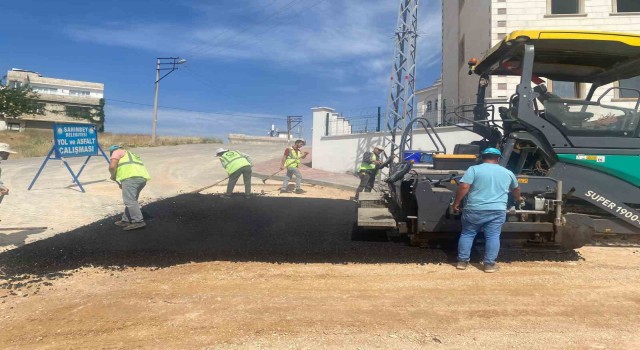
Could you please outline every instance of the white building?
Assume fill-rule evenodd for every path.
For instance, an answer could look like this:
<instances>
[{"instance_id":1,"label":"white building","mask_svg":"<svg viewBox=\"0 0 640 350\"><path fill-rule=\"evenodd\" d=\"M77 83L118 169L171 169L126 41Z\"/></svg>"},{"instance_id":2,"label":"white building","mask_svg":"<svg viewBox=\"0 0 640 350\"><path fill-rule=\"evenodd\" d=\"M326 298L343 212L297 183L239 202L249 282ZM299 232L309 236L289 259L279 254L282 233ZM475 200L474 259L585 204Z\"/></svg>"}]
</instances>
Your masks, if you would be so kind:
<instances>
[{"instance_id":1,"label":"white building","mask_svg":"<svg viewBox=\"0 0 640 350\"><path fill-rule=\"evenodd\" d=\"M475 102L478 78L474 75L468 75L467 61L473 57L481 59L488 50L504 38L506 34L516 30L529 29L533 30L548 29L560 29L640 33L640 0L442 0L443 15L442 42L443 102L447 107ZM514 92L519 81L518 77L497 76L492 78L487 98L505 102ZM589 84L578 84L556 81L547 81L547 86L554 94L569 98L584 98L589 88ZM602 100L628 104L629 97L619 90L614 90ZM616 83L617 86L640 88L640 77ZM593 98L597 98L610 86L605 86L597 90Z\"/></svg>"},{"instance_id":2,"label":"white building","mask_svg":"<svg viewBox=\"0 0 640 350\"><path fill-rule=\"evenodd\" d=\"M104 121L104 85L99 83L44 77L36 72L19 69L8 70L6 77L7 85L11 88L29 86L38 96L38 101L32 113L25 114L17 118L11 118L4 116L0 116L0 129L21 130L34 128L39 129L50 129L54 122L96 123L99 129L103 129Z\"/></svg>"},{"instance_id":3,"label":"white building","mask_svg":"<svg viewBox=\"0 0 640 350\"><path fill-rule=\"evenodd\" d=\"M432 86L422 89L416 91L414 101L418 115L419 116L425 117L431 122L433 126L439 126L443 124L443 118L441 105L442 97L442 80L438 79Z\"/></svg>"}]
</instances>

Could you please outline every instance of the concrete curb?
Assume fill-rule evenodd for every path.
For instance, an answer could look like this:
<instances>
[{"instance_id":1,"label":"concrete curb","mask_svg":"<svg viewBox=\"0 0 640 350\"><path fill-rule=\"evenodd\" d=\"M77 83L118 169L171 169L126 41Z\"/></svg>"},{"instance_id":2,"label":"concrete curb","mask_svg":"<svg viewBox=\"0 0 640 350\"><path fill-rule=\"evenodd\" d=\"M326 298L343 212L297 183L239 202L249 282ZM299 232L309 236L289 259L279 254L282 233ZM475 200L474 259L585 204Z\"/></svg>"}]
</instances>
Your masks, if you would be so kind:
<instances>
[{"instance_id":1,"label":"concrete curb","mask_svg":"<svg viewBox=\"0 0 640 350\"><path fill-rule=\"evenodd\" d=\"M357 190L357 186L338 184L330 182L319 180L310 179L306 179L303 177L302 183L334 188L342 190L353 191ZM254 172L253 171L252 176L261 179L265 179L271 175L269 174ZM284 181L285 177L280 175L277 175L270 178L270 180Z\"/></svg>"}]
</instances>

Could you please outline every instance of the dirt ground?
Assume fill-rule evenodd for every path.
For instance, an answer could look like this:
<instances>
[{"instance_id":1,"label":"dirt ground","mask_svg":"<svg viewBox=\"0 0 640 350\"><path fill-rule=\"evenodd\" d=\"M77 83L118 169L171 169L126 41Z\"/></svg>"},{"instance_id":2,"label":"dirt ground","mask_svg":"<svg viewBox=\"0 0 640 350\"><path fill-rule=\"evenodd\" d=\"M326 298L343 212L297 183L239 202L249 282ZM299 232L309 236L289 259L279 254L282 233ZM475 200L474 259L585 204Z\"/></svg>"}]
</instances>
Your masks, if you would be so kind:
<instances>
[{"instance_id":1,"label":"dirt ground","mask_svg":"<svg viewBox=\"0 0 640 350\"><path fill-rule=\"evenodd\" d=\"M271 184L254 189L265 194L248 199L239 196L226 200L210 192L182 195L145 205L148 228L132 232L121 231L113 225L116 216L0 254L0 347L4 349L56 349L79 348L114 349L144 348L149 349L287 348L300 349L414 349L431 348L454 349L640 349L640 249L588 247L568 252L543 252L501 251L501 272L485 275L478 264L465 271L454 270L455 252L450 250L422 249L386 240L382 235L353 236L356 207L348 192L308 185L306 195L279 194ZM475 251L472 259L479 262L481 251Z\"/></svg>"}]
</instances>

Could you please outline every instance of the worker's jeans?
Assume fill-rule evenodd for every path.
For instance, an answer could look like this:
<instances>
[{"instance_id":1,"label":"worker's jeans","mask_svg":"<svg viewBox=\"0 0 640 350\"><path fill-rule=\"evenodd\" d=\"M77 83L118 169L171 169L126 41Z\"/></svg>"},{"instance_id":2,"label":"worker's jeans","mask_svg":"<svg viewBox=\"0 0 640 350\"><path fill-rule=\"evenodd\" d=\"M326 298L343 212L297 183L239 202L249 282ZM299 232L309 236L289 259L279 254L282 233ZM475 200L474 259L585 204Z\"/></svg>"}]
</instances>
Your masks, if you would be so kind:
<instances>
[{"instance_id":1,"label":"worker's jeans","mask_svg":"<svg viewBox=\"0 0 640 350\"><path fill-rule=\"evenodd\" d=\"M245 194L248 195L251 193L251 183L252 169L250 164L239 169L230 175L227 187L227 194L232 194L234 188L240 176L242 175L245 188Z\"/></svg>"},{"instance_id":2,"label":"worker's jeans","mask_svg":"<svg viewBox=\"0 0 640 350\"><path fill-rule=\"evenodd\" d=\"M302 177L299 168L287 168L287 172L284 180L282 189L285 190L289 187L288 186L289 182L294 175L296 176L296 190L297 190L301 189L301 185Z\"/></svg>"},{"instance_id":3,"label":"worker's jeans","mask_svg":"<svg viewBox=\"0 0 640 350\"><path fill-rule=\"evenodd\" d=\"M364 191L365 192L371 192L375 183L376 175L377 170L365 170L359 172L360 183L356 191L356 198L358 198L360 192Z\"/></svg>"},{"instance_id":4,"label":"worker's jeans","mask_svg":"<svg viewBox=\"0 0 640 350\"><path fill-rule=\"evenodd\" d=\"M500 248L500 239L501 229L506 219L506 210L472 210L464 209L461 217L462 223L462 230L458 244L458 260L468 262L470 259L471 250L474 239L481 229L484 231L485 239L485 252L483 262L486 266L495 264Z\"/></svg>"},{"instance_id":5,"label":"worker's jeans","mask_svg":"<svg viewBox=\"0 0 640 350\"><path fill-rule=\"evenodd\" d=\"M144 222L143 217L138 200L140 193L146 184L146 179L142 177L133 177L122 180L121 183L124 205L125 203L125 209L122 217L122 221L131 222Z\"/></svg>"}]
</instances>

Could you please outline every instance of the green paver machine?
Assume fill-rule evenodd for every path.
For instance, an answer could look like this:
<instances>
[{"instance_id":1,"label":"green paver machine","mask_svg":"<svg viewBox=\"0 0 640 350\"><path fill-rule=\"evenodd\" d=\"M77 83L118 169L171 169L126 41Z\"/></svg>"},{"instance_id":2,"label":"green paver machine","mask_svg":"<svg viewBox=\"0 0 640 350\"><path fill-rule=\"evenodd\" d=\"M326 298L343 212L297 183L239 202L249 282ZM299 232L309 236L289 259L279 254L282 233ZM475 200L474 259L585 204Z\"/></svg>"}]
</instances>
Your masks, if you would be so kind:
<instances>
[{"instance_id":1,"label":"green paver machine","mask_svg":"<svg viewBox=\"0 0 640 350\"><path fill-rule=\"evenodd\" d=\"M499 147L503 153L502 164L517 175L526 202L522 205L509 202L508 219L503 228L503 239L531 244L560 246L569 249L581 247L595 239L608 240L617 244L636 244L640 233L640 89L619 86L618 81L630 82L640 75L640 35L599 32L550 30L546 31L516 31L492 48L480 62L470 60L470 72L479 75L477 103L459 107L453 113L457 118L455 124L481 136L483 141L457 145L452 155L444 154L441 148L431 154L432 164L393 163L387 182L386 204L401 233L406 233L416 242L427 243L441 239L455 239L460 231L459 213L452 212L451 205L459 179L468 166L475 164L476 156L486 147ZM519 83L508 104L498 108L484 100L491 76L519 76ZM559 82L570 82L585 88L585 99L566 99L549 92L543 79ZM441 142L436 130L423 118L416 118L406 130L398 151L403 155L404 139L409 136L414 125L422 125L434 142ZM361 200L360 211L379 210L380 199L366 197ZM378 225L370 216L359 214L359 225L371 227ZM461 112L466 109L474 116L467 118ZM382 223L385 215L379 215Z\"/></svg>"}]
</instances>

